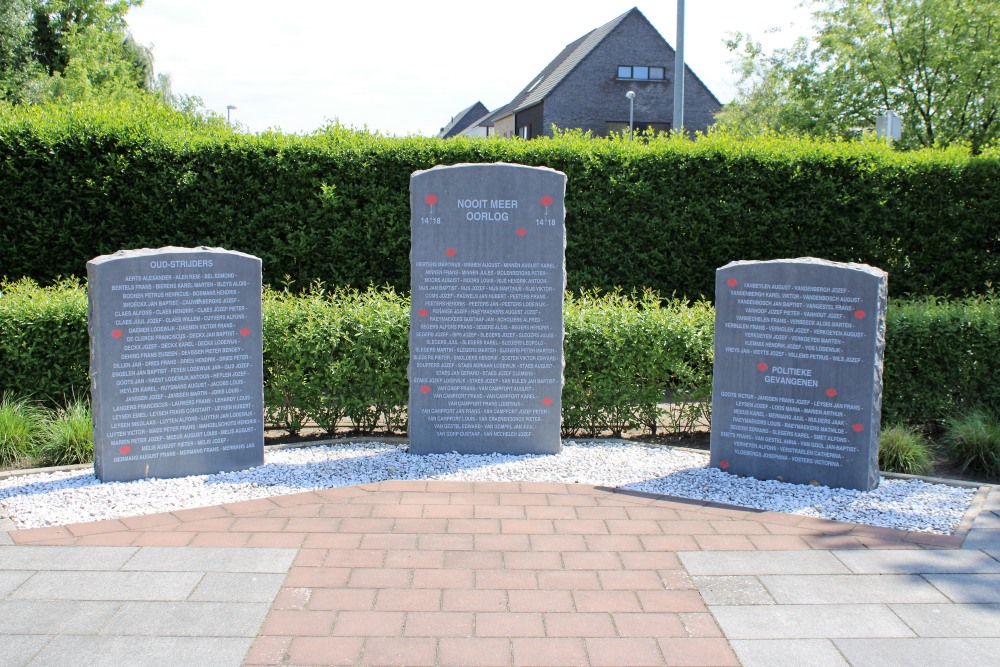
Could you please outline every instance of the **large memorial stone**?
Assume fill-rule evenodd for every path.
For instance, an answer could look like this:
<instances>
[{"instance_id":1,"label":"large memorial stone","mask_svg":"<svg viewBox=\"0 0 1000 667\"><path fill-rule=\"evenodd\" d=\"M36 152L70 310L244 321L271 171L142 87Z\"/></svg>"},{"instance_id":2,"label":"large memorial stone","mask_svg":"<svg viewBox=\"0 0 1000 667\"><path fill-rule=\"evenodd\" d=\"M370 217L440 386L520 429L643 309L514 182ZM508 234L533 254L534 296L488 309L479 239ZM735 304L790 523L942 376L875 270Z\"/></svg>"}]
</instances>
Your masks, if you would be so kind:
<instances>
[{"instance_id":1,"label":"large memorial stone","mask_svg":"<svg viewBox=\"0 0 1000 667\"><path fill-rule=\"evenodd\" d=\"M263 463L263 399L261 289L262 279L261 259L246 254L218 249L169 247L156 250L131 250L98 257L88 262L90 361L94 423L95 474L103 481L126 481L145 478L166 478L244 469Z\"/></svg>"},{"instance_id":2,"label":"large memorial stone","mask_svg":"<svg viewBox=\"0 0 1000 667\"><path fill-rule=\"evenodd\" d=\"M411 296L409 426L410 452L420 454L445 452L535 454L559 453L563 350L563 297L565 282L564 174L553 169L507 164L464 164L416 172L411 179Z\"/></svg>"},{"instance_id":3,"label":"large memorial stone","mask_svg":"<svg viewBox=\"0 0 1000 667\"><path fill-rule=\"evenodd\" d=\"M837 263L811 258L785 260L733 262L716 271L716 314L711 447L711 465L735 474L789 482L868 490L878 486L878 450L887 287L887 273L866 265Z\"/></svg>"}]
</instances>

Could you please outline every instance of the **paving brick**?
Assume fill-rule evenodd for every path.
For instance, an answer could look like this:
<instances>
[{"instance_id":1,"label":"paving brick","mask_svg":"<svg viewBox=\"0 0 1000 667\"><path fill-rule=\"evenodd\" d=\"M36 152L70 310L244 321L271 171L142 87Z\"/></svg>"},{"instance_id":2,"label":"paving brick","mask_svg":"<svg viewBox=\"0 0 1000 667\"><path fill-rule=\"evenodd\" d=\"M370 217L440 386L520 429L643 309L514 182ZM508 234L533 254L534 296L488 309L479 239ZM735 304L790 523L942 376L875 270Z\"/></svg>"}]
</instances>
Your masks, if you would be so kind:
<instances>
[{"instance_id":1,"label":"paving brick","mask_svg":"<svg viewBox=\"0 0 1000 667\"><path fill-rule=\"evenodd\" d=\"M618 555L625 569L636 570L654 569L659 570L674 569L681 570L682 566L676 554L671 552L654 551L650 552L624 552ZM613 568L595 568L598 569L615 569Z\"/></svg>"},{"instance_id":2,"label":"paving brick","mask_svg":"<svg viewBox=\"0 0 1000 667\"><path fill-rule=\"evenodd\" d=\"M539 588L536 573L532 571L488 570L475 570L475 589L527 590Z\"/></svg>"},{"instance_id":3,"label":"paving brick","mask_svg":"<svg viewBox=\"0 0 1000 667\"><path fill-rule=\"evenodd\" d=\"M419 590L407 589L380 589L377 593L374 607L374 611L438 611L441 606L441 591L433 589L423 589Z\"/></svg>"},{"instance_id":4,"label":"paving brick","mask_svg":"<svg viewBox=\"0 0 1000 667\"><path fill-rule=\"evenodd\" d=\"M610 533L605 520L595 519L575 519L571 520L560 520L554 521L554 529L556 534L565 535L608 535Z\"/></svg>"},{"instance_id":5,"label":"paving brick","mask_svg":"<svg viewBox=\"0 0 1000 667\"><path fill-rule=\"evenodd\" d=\"M74 536L79 537L98 534L127 531L129 527L117 520L104 520L84 523L69 524L64 527Z\"/></svg>"},{"instance_id":6,"label":"paving brick","mask_svg":"<svg viewBox=\"0 0 1000 667\"><path fill-rule=\"evenodd\" d=\"M642 607L636 594L631 591L572 591L575 607L579 612L611 612L615 611L634 612L642 611Z\"/></svg>"},{"instance_id":7,"label":"paving brick","mask_svg":"<svg viewBox=\"0 0 1000 667\"><path fill-rule=\"evenodd\" d=\"M474 584L473 570L468 569L416 569L413 573L411 588L416 589L436 589L440 590L447 589L472 588Z\"/></svg>"},{"instance_id":8,"label":"paving brick","mask_svg":"<svg viewBox=\"0 0 1000 667\"><path fill-rule=\"evenodd\" d=\"M553 506L532 505L519 508L502 508L505 509L520 509L525 518L535 520L549 520L574 521L578 519L577 508L573 506ZM521 518L519 517L510 517L513 518Z\"/></svg>"},{"instance_id":9,"label":"paving brick","mask_svg":"<svg viewBox=\"0 0 1000 667\"><path fill-rule=\"evenodd\" d=\"M475 551L444 551L444 567L450 569L501 569L504 565L504 554L501 552Z\"/></svg>"},{"instance_id":10,"label":"paving brick","mask_svg":"<svg viewBox=\"0 0 1000 667\"><path fill-rule=\"evenodd\" d=\"M377 591L376 589L319 588L312 589L286 589L282 592L290 590L310 590L307 607L311 610L346 611L369 611L373 609Z\"/></svg>"},{"instance_id":11,"label":"paving brick","mask_svg":"<svg viewBox=\"0 0 1000 667\"><path fill-rule=\"evenodd\" d=\"M443 567L445 552L441 551L425 550L388 550L384 564L385 568L437 569Z\"/></svg>"},{"instance_id":12,"label":"paving brick","mask_svg":"<svg viewBox=\"0 0 1000 667\"><path fill-rule=\"evenodd\" d=\"M622 570L622 560L617 553L585 552L570 552L562 555L562 560L566 569L571 570ZM631 555L637 552L625 552Z\"/></svg>"},{"instance_id":13,"label":"paving brick","mask_svg":"<svg viewBox=\"0 0 1000 667\"><path fill-rule=\"evenodd\" d=\"M604 666L627 666L641 665L648 666L664 664L662 655L656 640L650 637L641 638L589 638L585 639L586 648L592 663Z\"/></svg>"},{"instance_id":14,"label":"paving brick","mask_svg":"<svg viewBox=\"0 0 1000 667\"><path fill-rule=\"evenodd\" d=\"M355 588L409 588L412 578L412 570L406 569L373 568L371 569L354 569L348 580L348 587Z\"/></svg>"},{"instance_id":15,"label":"paving brick","mask_svg":"<svg viewBox=\"0 0 1000 667\"><path fill-rule=\"evenodd\" d=\"M366 640L362 658L362 663L370 667L396 666L407 667L433 667L436 663L437 647L435 639L421 638L376 637Z\"/></svg>"},{"instance_id":16,"label":"paving brick","mask_svg":"<svg viewBox=\"0 0 1000 667\"><path fill-rule=\"evenodd\" d=\"M562 559L560 553L556 552L506 552L503 556L503 567L510 570L525 570L560 569L562 566Z\"/></svg>"},{"instance_id":17,"label":"paving brick","mask_svg":"<svg viewBox=\"0 0 1000 667\"><path fill-rule=\"evenodd\" d=\"M697 591L675 590L641 590L636 592L643 610L649 612L697 612L706 610L703 601Z\"/></svg>"},{"instance_id":18,"label":"paving brick","mask_svg":"<svg viewBox=\"0 0 1000 667\"><path fill-rule=\"evenodd\" d=\"M688 637L687 631L678 613L654 612L614 612L609 614L620 637Z\"/></svg>"},{"instance_id":19,"label":"paving brick","mask_svg":"<svg viewBox=\"0 0 1000 667\"><path fill-rule=\"evenodd\" d=\"M412 506L401 506L406 508L410 507L421 510L418 518L431 519L466 519L481 518L485 519L496 518L502 518L488 513L479 514L477 511L481 508L479 506L467 505L416 505ZM493 506L482 506L482 508L490 508Z\"/></svg>"},{"instance_id":20,"label":"paving brick","mask_svg":"<svg viewBox=\"0 0 1000 667\"><path fill-rule=\"evenodd\" d=\"M308 608L314 589L308 588L295 587L291 588L282 588L274 598L272 602L272 609L283 610L304 610Z\"/></svg>"},{"instance_id":21,"label":"paving brick","mask_svg":"<svg viewBox=\"0 0 1000 667\"><path fill-rule=\"evenodd\" d=\"M283 585L291 587L329 588L346 586L352 571L348 568L306 567L292 567Z\"/></svg>"},{"instance_id":22,"label":"paving brick","mask_svg":"<svg viewBox=\"0 0 1000 667\"><path fill-rule=\"evenodd\" d=\"M609 613L562 613L551 612L543 614L547 637L618 637L618 632Z\"/></svg>"},{"instance_id":23,"label":"paving brick","mask_svg":"<svg viewBox=\"0 0 1000 667\"><path fill-rule=\"evenodd\" d=\"M474 612L507 611L507 592L503 590L444 590L442 596L442 611L467 611Z\"/></svg>"},{"instance_id":24,"label":"paving brick","mask_svg":"<svg viewBox=\"0 0 1000 667\"><path fill-rule=\"evenodd\" d=\"M288 664L310 665L314 664L331 665L354 665L361 657L364 640L358 637L298 637L291 640L288 652Z\"/></svg>"},{"instance_id":25,"label":"paving brick","mask_svg":"<svg viewBox=\"0 0 1000 667\"><path fill-rule=\"evenodd\" d=\"M553 638L515 638L511 640L514 661L514 665L531 665L537 667L566 667L581 666L590 664L588 659L584 640L577 638Z\"/></svg>"},{"instance_id":26,"label":"paving brick","mask_svg":"<svg viewBox=\"0 0 1000 667\"><path fill-rule=\"evenodd\" d=\"M537 572L538 588L545 590L594 590L602 588L598 575L593 571L573 571L552 570Z\"/></svg>"},{"instance_id":27,"label":"paving brick","mask_svg":"<svg viewBox=\"0 0 1000 667\"><path fill-rule=\"evenodd\" d=\"M207 532L197 532L189 543L189 546L196 547L224 547L233 548L246 546L251 535L247 533Z\"/></svg>"},{"instance_id":28,"label":"paving brick","mask_svg":"<svg viewBox=\"0 0 1000 667\"><path fill-rule=\"evenodd\" d=\"M241 572L286 573L296 558L296 549L267 549L239 550L220 548L166 548L148 547L137 551L133 557L122 567L123 570L140 571L207 572Z\"/></svg>"},{"instance_id":29,"label":"paving brick","mask_svg":"<svg viewBox=\"0 0 1000 667\"><path fill-rule=\"evenodd\" d=\"M776 551L799 550L808 550L812 548L808 543L799 536L791 535L769 535L748 535L748 539L756 549L761 550Z\"/></svg>"},{"instance_id":30,"label":"paving brick","mask_svg":"<svg viewBox=\"0 0 1000 667\"><path fill-rule=\"evenodd\" d=\"M374 568L381 567L384 563L386 556L386 550L343 550L331 549L328 553L323 566L327 567L350 568Z\"/></svg>"},{"instance_id":31,"label":"paving brick","mask_svg":"<svg viewBox=\"0 0 1000 667\"><path fill-rule=\"evenodd\" d=\"M318 533L309 533L302 545L305 548L340 549L358 549L360 546L362 535L358 534L340 534Z\"/></svg>"},{"instance_id":32,"label":"paving brick","mask_svg":"<svg viewBox=\"0 0 1000 667\"><path fill-rule=\"evenodd\" d=\"M393 527L393 531L400 534L433 535L440 535L446 532L449 521L449 519L418 518L420 519L399 518L395 520Z\"/></svg>"},{"instance_id":33,"label":"paving brick","mask_svg":"<svg viewBox=\"0 0 1000 667\"><path fill-rule=\"evenodd\" d=\"M443 667L509 667L511 663L511 641L507 639L477 638L457 638L441 638L438 643L438 662Z\"/></svg>"},{"instance_id":34,"label":"paving brick","mask_svg":"<svg viewBox=\"0 0 1000 667\"><path fill-rule=\"evenodd\" d=\"M563 590L512 590L507 592L509 609L513 612L555 612L568 613L576 611L571 591Z\"/></svg>"},{"instance_id":35,"label":"paving brick","mask_svg":"<svg viewBox=\"0 0 1000 667\"><path fill-rule=\"evenodd\" d=\"M731 550L742 551L755 549L754 545L747 537L740 535L694 535L694 539L702 550L718 551Z\"/></svg>"},{"instance_id":36,"label":"paving brick","mask_svg":"<svg viewBox=\"0 0 1000 667\"><path fill-rule=\"evenodd\" d=\"M642 551L646 550L640 537L632 535L601 535L588 535L584 537L588 550L593 551L616 551L620 552L635 551Z\"/></svg>"},{"instance_id":37,"label":"paving brick","mask_svg":"<svg viewBox=\"0 0 1000 667\"><path fill-rule=\"evenodd\" d=\"M545 630L542 613L533 612L482 612L475 614L475 630L477 637L539 637L545 636Z\"/></svg>"},{"instance_id":38,"label":"paving brick","mask_svg":"<svg viewBox=\"0 0 1000 667\"><path fill-rule=\"evenodd\" d=\"M721 630L710 613L706 612L682 612L677 614L681 620L689 637L723 637Z\"/></svg>"},{"instance_id":39,"label":"paving brick","mask_svg":"<svg viewBox=\"0 0 1000 667\"><path fill-rule=\"evenodd\" d=\"M291 637L257 637L243 661L243 665L278 665L282 664L292 641Z\"/></svg>"},{"instance_id":40,"label":"paving brick","mask_svg":"<svg viewBox=\"0 0 1000 667\"><path fill-rule=\"evenodd\" d=\"M696 551L702 548L696 540L694 535L645 535L640 538L642 547L647 551L656 552Z\"/></svg>"},{"instance_id":41,"label":"paving brick","mask_svg":"<svg viewBox=\"0 0 1000 667\"><path fill-rule=\"evenodd\" d=\"M474 536L475 542L475 549L481 551L527 551L531 550L531 538L544 536L478 534Z\"/></svg>"},{"instance_id":42,"label":"paving brick","mask_svg":"<svg viewBox=\"0 0 1000 667\"><path fill-rule=\"evenodd\" d=\"M738 667L740 663L726 639L704 638L677 638L665 637L656 639L668 665L690 667ZM813 661L798 664L817 665Z\"/></svg>"},{"instance_id":43,"label":"paving brick","mask_svg":"<svg viewBox=\"0 0 1000 667\"><path fill-rule=\"evenodd\" d=\"M588 550L588 545L583 535L531 535L529 544L532 552L550 551L559 552L584 552Z\"/></svg>"},{"instance_id":44,"label":"paving brick","mask_svg":"<svg viewBox=\"0 0 1000 667\"><path fill-rule=\"evenodd\" d=\"M392 531L396 519L388 518L343 518L338 532L343 533L359 533L363 534L376 533L387 533Z\"/></svg>"},{"instance_id":45,"label":"paving brick","mask_svg":"<svg viewBox=\"0 0 1000 667\"><path fill-rule=\"evenodd\" d=\"M317 610L282 610L272 609L268 614L261 629L261 634L267 636L288 636L292 637L307 636L328 636L330 632L337 615L336 612Z\"/></svg>"},{"instance_id":46,"label":"paving brick","mask_svg":"<svg viewBox=\"0 0 1000 667\"><path fill-rule=\"evenodd\" d=\"M402 635L405 619L405 613L396 611L342 611L337 612L332 634L338 636L371 637L398 637Z\"/></svg>"},{"instance_id":47,"label":"paving brick","mask_svg":"<svg viewBox=\"0 0 1000 667\"><path fill-rule=\"evenodd\" d=\"M285 529L289 531L311 533L338 532L342 520L338 518L308 517L306 518L292 518L288 519Z\"/></svg>"},{"instance_id":48,"label":"paving brick","mask_svg":"<svg viewBox=\"0 0 1000 667\"><path fill-rule=\"evenodd\" d=\"M653 571L646 570L644 571L601 571L597 572L601 587L608 590L660 590L664 588L661 578Z\"/></svg>"},{"instance_id":49,"label":"paving brick","mask_svg":"<svg viewBox=\"0 0 1000 667\"><path fill-rule=\"evenodd\" d=\"M135 539L130 546L142 547L147 546L171 546L176 547L187 546L197 533L183 532L146 532L135 535Z\"/></svg>"},{"instance_id":50,"label":"paving brick","mask_svg":"<svg viewBox=\"0 0 1000 667\"><path fill-rule=\"evenodd\" d=\"M474 537L471 535L455 535L423 534L418 537L418 546L422 549L426 549L448 551L472 551L475 546Z\"/></svg>"},{"instance_id":51,"label":"paving brick","mask_svg":"<svg viewBox=\"0 0 1000 667\"><path fill-rule=\"evenodd\" d=\"M469 637L473 635L475 614L469 612L411 612L407 614L403 635L411 637Z\"/></svg>"}]
</instances>

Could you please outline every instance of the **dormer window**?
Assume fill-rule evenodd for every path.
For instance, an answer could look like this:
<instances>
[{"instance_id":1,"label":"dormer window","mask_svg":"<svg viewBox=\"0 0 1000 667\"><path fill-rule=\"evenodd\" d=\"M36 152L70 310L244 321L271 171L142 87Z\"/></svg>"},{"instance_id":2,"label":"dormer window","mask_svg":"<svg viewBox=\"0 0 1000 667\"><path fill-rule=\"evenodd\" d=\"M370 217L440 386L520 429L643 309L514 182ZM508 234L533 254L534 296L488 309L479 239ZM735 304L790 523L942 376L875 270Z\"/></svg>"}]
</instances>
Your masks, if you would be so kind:
<instances>
[{"instance_id":1,"label":"dormer window","mask_svg":"<svg viewBox=\"0 0 1000 667\"><path fill-rule=\"evenodd\" d=\"M618 78L628 80L644 80L661 81L665 80L665 68L661 66L646 66L631 65L627 66L618 66Z\"/></svg>"}]
</instances>

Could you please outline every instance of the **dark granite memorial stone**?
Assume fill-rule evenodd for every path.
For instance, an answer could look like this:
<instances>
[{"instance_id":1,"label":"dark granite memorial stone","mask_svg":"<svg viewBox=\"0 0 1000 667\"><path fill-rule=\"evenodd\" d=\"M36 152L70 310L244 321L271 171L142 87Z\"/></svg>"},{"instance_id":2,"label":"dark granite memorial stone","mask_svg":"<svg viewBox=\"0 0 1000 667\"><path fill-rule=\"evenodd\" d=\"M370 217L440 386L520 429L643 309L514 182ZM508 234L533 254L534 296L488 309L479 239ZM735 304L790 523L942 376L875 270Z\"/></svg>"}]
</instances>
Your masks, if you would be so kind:
<instances>
[{"instance_id":1,"label":"dark granite memorial stone","mask_svg":"<svg viewBox=\"0 0 1000 667\"><path fill-rule=\"evenodd\" d=\"M837 263L811 258L786 260L733 262L717 270L711 465L731 473L758 478L866 490L878 486L878 457L887 282L886 272L866 265Z\"/></svg>"},{"instance_id":2,"label":"dark granite memorial stone","mask_svg":"<svg viewBox=\"0 0 1000 667\"><path fill-rule=\"evenodd\" d=\"M409 427L410 452L421 454L445 452L531 454L557 453L561 450L560 425L563 360L563 294L565 287L565 238L564 215L565 174L550 169L509 164L467 164L416 172L411 179L411 295Z\"/></svg>"},{"instance_id":3,"label":"dark granite memorial stone","mask_svg":"<svg viewBox=\"0 0 1000 667\"><path fill-rule=\"evenodd\" d=\"M167 478L245 469L263 463L263 398L261 294L262 276L261 259L245 254L218 249L169 248L133 250L98 257L87 263L88 277L91 387L94 421L95 474L102 481L125 481L147 478Z\"/></svg>"}]
</instances>

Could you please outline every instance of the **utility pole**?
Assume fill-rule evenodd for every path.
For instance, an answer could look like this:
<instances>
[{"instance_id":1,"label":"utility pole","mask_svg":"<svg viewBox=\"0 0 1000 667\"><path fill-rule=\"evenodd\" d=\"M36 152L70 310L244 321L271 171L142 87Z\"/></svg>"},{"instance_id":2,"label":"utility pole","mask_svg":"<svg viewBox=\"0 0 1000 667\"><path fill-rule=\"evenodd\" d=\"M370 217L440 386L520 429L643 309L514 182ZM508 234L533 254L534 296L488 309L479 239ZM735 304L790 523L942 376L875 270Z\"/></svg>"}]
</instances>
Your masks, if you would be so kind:
<instances>
[{"instance_id":1,"label":"utility pole","mask_svg":"<svg viewBox=\"0 0 1000 667\"><path fill-rule=\"evenodd\" d=\"M684 22L685 0L677 0L677 33L675 55L675 60L673 112L672 132L683 130L684 120L684 76L685 72L684 59Z\"/></svg>"}]
</instances>

